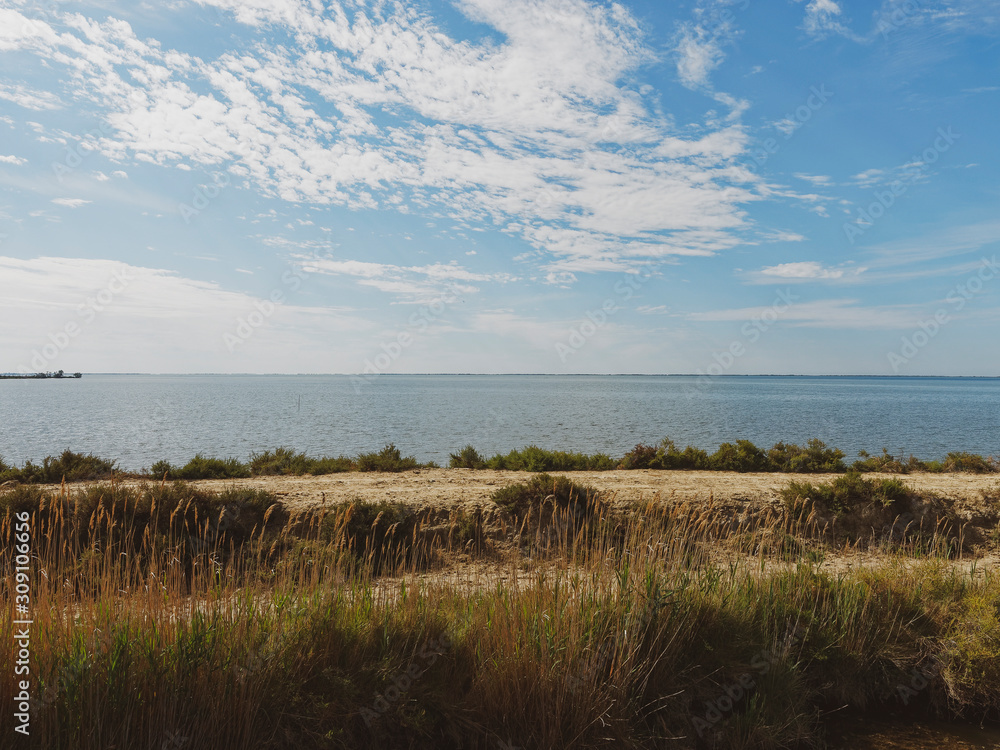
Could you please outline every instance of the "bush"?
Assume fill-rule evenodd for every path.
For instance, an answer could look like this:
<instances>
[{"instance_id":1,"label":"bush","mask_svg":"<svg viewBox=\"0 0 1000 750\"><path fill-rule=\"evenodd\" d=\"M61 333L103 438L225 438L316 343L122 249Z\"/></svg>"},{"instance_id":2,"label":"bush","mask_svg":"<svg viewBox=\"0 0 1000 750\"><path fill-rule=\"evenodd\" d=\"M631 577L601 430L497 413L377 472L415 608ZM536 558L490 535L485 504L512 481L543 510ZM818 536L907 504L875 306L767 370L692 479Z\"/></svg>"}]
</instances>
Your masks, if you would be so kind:
<instances>
[{"instance_id":1,"label":"bush","mask_svg":"<svg viewBox=\"0 0 1000 750\"><path fill-rule=\"evenodd\" d=\"M250 468L234 458L222 459L205 457L197 453L187 464L179 469L169 469L168 478L186 480L246 478L250 476Z\"/></svg>"},{"instance_id":2,"label":"bush","mask_svg":"<svg viewBox=\"0 0 1000 750\"><path fill-rule=\"evenodd\" d=\"M548 502L552 502L554 507L562 509L571 509L581 517L590 516L601 496L598 491L590 487L577 484L565 477L553 477L545 472L531 478L528 482L512 485L498 489L490 497L503 511L512 515L519 521L533 509L538 510Z\"/></svg>"},{"instance_id":3,"label":"bush","mask_svg":"<svg viewBox=\"0 0 1000 750\"><path fill-rule=\"evenodd\" d=\"M912 492L900 479L867 480L856 471L850 471L829 484L813 485L809 483L792 481L781 493L782 498L787 506L791 507L799 500L806 499L816 502L826 509L838 514L850 513L860 506L871 504L898 512L905 510L913 496Z\"/></svg>"},{"instance_id":4,"label":"bush","mask_svg":"<svg viewBox=\"0 0 1000 750\"><path fill-rule=\"evenodd\" d=\"M451 453L449 467L454 468L481 469L486 468L486 461L470 443L458 453Z\"/></svg>"},{"instance_id":5,"label":"bush","mask_svg":"<svg viewBox=\"0 0 1000 750\"><path fill-rule=\"evenodd\" d=\"M979 455L962 452L952 452L947 454L944 464L944 471L953 472L990 473L995 472L998 468L996 460L989 459Z\"/></svg>"},{"instance_id":6,"label":"bush","mask_svg":"<svg viewBox=\"0 0 1000 750\"><path fill-rule=\"evenodd\" d=\"M291 449L280 447L274 450L251 454L249 466L251 475L301 475L306 474L317 475L349 471L354 468L354 462L350 459L342 456L337 458L327 457L316 459L307 457L304 453L296 453Z\"/></svg>"},{"instance_id":7,"label":"bush","mask_svg":"<svg viewBox=\"0 0 1000 750\"><path fill-rule=\"evenodd\" d=\"M322 523L322 536L325 541L343 543L357 560L370 564L374 572L382 572L386 565L404 560L412 560L422 552L415 543L414 536L418 521L417 515L413 509L403 504L385 501L371 502L358 499L345 508L343 513L334 513L326 516Z\"/></svg>"},{"instance_id":8,"label":"bush","mask_svg":"<svg viewBox=\"0 0 1000 750\"><path fill-rule=\"evenodd\" d=\"M389 444L378 453L362 453L357 458L356 464L359 471L400 472L420 467L413 456L404 458L394 444Z\"/></svg>"},{"instance_id":9,"label":"bush","mask_svg":"<svg viewBox=\"0 0 1000 750\"><path fill-rule=\"evenodd\" d=\"M174 470L174 468L167 460L161 460L154 463L150 468L149 474L154 477L159 478L168 478Z\"/></svg>"},{"instance_id":10,"label":"bush","mask_svg":"<svg viewBox=\"0 0 1000 750\"><path fill-rule=\"evenodd\" d=\"M778 443L768 451L768 459L772 466L774 471L793 473L839 473L845 471L845 466L843 462L844 453L838 449L827 448L824 442L815 438L809 440L805 448L792 444Z\"/></svg>"},{"instance_id":11,"label":"bush","mask_svg":"<svg viewBox=\"0 0 1000 750\"><path fill-rule=\"evenodd\" d=\"M486 463L490 469L535 472L562 471L604 471L614 469L616 464L610 457L604 454L589 455L580 453L544 450L535 445L530 445L518 451L514 450L506 455L497 454Z\"/></svg>"},{"instance_id":12,"label":"bush","mask_svg":"<svg viewBox=\"0 0 1000 750\"><path fill-rule=\"evenodd\" d=\"M639 444L623 457L617 468L622 469L692 470L707 469L710 463L708 454L703 450L688 446L683 451L679 451L671 439L665 438L658 447Z\"/></svg>"},{"instance_id":13,"label":"bush","mask_svg":"<svg viewBox=\"0 0 1000 750\"><path fill-rule=\"evenodd\" d=\"M632 470L658 468L662 468L662 451L653 446L647 445L640 443L635 446L632 450L625 454L618 466L619 469L628 470Z\"/></svg>"},{"instance_id":14,"label":"bush","mask_svg":"<svg viewBox=\"0 0 1000 750\"><path fill-rule=\"evenodd\" d=\"M117 469L116 462L103 459L91 454L79 454L66 449L58 458L50 456L45 458L40 466L29 461L19 470L11 467L2 473L4 481L13 479L26 483L59 483L64 479L68 482L110 478Z\"/></svg>"},{"instance_id":15,"label":"bush","mask_svg":"<svg viewBox=\"0 0 1000 750\"><path fill-rule=\"evenodd\" d=\"M716 452L708 460L710 467L715 470L742 472L764 472L772 470L772 466L766 454L751 442L746 440L739 440L735 445L728 443L723 443Z\"/></svg>"}]
</instances>

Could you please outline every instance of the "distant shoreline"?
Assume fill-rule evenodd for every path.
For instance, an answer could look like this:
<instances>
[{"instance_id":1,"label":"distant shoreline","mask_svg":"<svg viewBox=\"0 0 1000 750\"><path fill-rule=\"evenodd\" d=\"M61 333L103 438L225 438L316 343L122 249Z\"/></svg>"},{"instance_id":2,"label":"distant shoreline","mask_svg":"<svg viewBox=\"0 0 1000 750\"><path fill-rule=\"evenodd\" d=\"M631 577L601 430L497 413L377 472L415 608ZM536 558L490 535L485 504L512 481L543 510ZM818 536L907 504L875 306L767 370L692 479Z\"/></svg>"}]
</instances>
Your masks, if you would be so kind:
<instances>
[{"instance_id":1,"label":"distant shoreline","mask_svg":"<svg viewBox=\"0 0 1000 750\"><path fill-rule=\"evenodd\" d=\"M377 378L422 377L548 377L599 378L604 377L625 378L707 378L711 380L761 378L841 379L926 380L1000 380L1000 375L897 375L833 374L727 374L711 375L703 373L463 373L404 373L386 372L378 374ZM146 372L94 372L87 374L93 376L139 377L336 377L340 378L363 377L365 373L255 373L241 372L235 373L213 372L164 373ZM18 379L32 379L35 375L16 375ZM64 380L75 376L63 375Z\"/></svg>"}]
</instances>

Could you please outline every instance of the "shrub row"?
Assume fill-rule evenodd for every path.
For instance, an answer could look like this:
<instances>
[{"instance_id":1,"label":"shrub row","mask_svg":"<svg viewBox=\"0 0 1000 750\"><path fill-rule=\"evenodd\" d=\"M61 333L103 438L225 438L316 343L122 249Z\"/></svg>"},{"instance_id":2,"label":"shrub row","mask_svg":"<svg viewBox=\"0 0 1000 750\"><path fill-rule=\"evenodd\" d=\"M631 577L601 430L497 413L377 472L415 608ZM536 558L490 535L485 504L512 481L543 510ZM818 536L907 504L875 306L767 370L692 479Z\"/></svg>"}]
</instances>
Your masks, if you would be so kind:
<instances>
[{"instance_id":1,"label":"shrub row","mask_svg":"<svg viewBox=\"0 0 1000 750\"><path fill-rule=\"evenodd\" d=\"M681 450L668 437L658 445L639 444L618 460L604 453L590 454L546 450L533 445L486 459L471 444L450 456L450 468L485 469L535 472L568 471L595 471L645 469L807 473L881 472L905 474L912 471L994 473L1000 471L1000 459L962 452L950 452L943 461L922 461L911 455L906 459L894 456L885 449L875 457L862 450L854 464L846 465L843 452L813 438L804 446L780 442L765 451L746 439L723 444L712 454L690 445ZM362 453L353 458L344 456L313 458L284 447L252 454L246 463L234 458L221 459L198 454L182 467L160 460L138 476L172 480L231 479L268 475L317 475L353 471L399 472L420 468L437 468L433 462L421 464L412 456L406 457L391 443L378 452ZM11 481L27 484L37 484L107 479L119 472L116 462L67 450L58 457L46 457L40 465L28 461L20 468L6 464L0 456L0 484Z\"/></svg>"},{"instance_id":2,"label":"shrub row","mask_svg":"<svg viewBox=\"0 0 1000 750\"><path fill-rule=\"evenodd\" d=\"M173 480L232 479L263 475L316 475L352 471L400 472L418 468L434 468L434 463L419 464L413 456L404 457L392 443L378 452L362 453L353 458L343 456L312 458L284 447L250 455L250 460L245 463L235 458L220 459L199 454L182 466L176 466L166 461L155 462L147 472L142 472L135 476ZM115 462L66 450L60 457L46 457L40 466L29 461L21 468L10 466L0 458L0 484L11 481L26 484L38 484L107 479L120 472Z\"/></svg>"},{"instance_id":3,"label":"shrub row","mask_svg":"<svg viewBox=\"0 0 1000 750\"><path fill-rule=\"evenodd\" d=\"M905 460L892 456L885 448L882 455L873 457L863 450L859 454L859 459L850 465L845 464L843 452L817 439L811 439L803 446L781 442L766 451L747 440L724 443L712 454L690 445L681 450L667 437L658 445L638 444L618 461L605 454L586 454L544 450L534 445L485 459L471 444L450 456L450 468L513 470L536 472L563 471L602 471L616 469L706 470L744 472L824 473L867 472L908 473L912 471L992 473L1000 471L1000 459L961 452L949 453L944 461L922 461L912 456Z\"/></svg>"}]
</instances>

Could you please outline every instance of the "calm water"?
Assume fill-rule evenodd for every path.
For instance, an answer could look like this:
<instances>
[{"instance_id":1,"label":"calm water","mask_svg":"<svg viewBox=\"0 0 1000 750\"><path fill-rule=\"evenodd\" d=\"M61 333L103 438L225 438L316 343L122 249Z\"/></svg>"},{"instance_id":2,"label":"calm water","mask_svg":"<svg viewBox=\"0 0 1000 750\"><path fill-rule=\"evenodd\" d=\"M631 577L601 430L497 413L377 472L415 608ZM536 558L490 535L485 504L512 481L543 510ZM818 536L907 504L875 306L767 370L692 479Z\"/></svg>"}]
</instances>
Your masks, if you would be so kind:
<instances>
[{"instance_id":1,"label":"calm water","mask_svg":"<svg viewBox=\"0 0 1000 750\"><path fill-rule=\"evenodd\" d=\"M124 469L141 469L160 459L184 463L196 453L246 459L251 452L284 445L312 454L352 455L394 442L406 454L447 465L448 454L470 443L487 455L534 443L547 448L621 455L638 442L656 442L669 435L676 443L714 450L720 443L745 438L765 448L780 440L802 443L815 436L855 457L860 448L876 453L883 447L931 460L954 450L988 454L1000 453L1000 379L743 377L603 376L383 376L361 383L346 376L179 376L85 375L82 380L0 381L0 455L9 463L33 462L67 448L118 459Z\"/></svg>"}]
</instances>

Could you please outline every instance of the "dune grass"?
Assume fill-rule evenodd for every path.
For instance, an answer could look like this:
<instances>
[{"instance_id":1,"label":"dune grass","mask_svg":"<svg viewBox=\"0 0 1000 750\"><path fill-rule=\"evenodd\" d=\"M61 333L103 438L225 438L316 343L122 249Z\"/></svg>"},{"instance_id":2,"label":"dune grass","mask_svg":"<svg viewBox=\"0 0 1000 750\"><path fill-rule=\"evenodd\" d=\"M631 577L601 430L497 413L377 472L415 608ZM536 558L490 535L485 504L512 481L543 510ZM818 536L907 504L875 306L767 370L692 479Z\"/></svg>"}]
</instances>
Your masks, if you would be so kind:
<instances>
[{"instance_id":1,"label":"dune grass","mask_svg":"<svg viewBox=\"0 0 1000 750\"><path fill-rule=\"evenodd\" d=\"M973 576L950 563L951 538L933 537L918 548L903 543L881 562L834 574L820 572L809 555L776 552L773 538L815 539L825 532L823 517L800 498L775 514L734 519L708 502L616 508L562 477L539 477L499 492L483 513L494 518L494 538L481 545L483 528L456 512L443 520L388 504L353 503L291 515L270 494L237 488L216 494L181 483L109 483L55 492L24 486L0 492L0 540L9 545L20 523L30 527L32 738L41 747L86 750L111 747L200 748L659 748L663 747L774 748L821 746L826 712L846 705L871 711L889 707L979 718L1000 716L1000 578L990 570ZM462 586L433 574L470 551L479 563ZM3 559L1 605L9 613L14 603L14 558ZM894 488L851 478L853 491L891 500ZM15 688L11 669L0 674L0 703L12 705ZM12 714L0 712L0 736L12 737ZM0 637L11 643L14 625L2 619ZM844 502L847 516L865 504ZM516 530L518 545L503 545Z\"/></svg>"}]
</instances>

